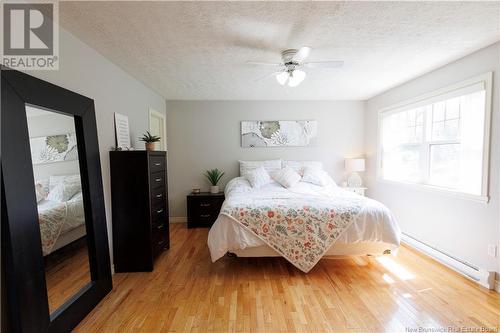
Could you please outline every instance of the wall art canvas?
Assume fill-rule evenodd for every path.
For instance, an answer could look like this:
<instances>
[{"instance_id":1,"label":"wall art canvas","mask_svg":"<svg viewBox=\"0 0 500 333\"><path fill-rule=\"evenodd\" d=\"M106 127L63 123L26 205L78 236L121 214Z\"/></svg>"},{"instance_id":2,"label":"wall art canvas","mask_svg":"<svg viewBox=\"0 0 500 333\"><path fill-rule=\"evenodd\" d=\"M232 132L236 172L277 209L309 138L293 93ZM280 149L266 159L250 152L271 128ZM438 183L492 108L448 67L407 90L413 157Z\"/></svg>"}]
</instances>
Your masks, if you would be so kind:
<instances>
[{"instance_id":1,"label":"wall art canvas","mask_svg":"<svg viewBox=\"0 0 500 333\"><path fill-rule=\"evenodd\" d=\"M241 121L241 143L243 148L262 147L280 147L287 146L291 147L308 146L312 146L316 144L317 134L317 121L311 120L300 120L296 121Z\"/></svg>"},{"instance_id":2,"label":"wall art canvas","mask_svg":"<svg viewBox=\"0 0 500 333\"><path fill-rule=\"evenodd\" d=\"M30 145L33 164L42 164L66 161L74 160L78 160L77 144L76 133L69 133L67 134L62 134L31 138L30 139Z\"/></svg>"}]
</instances>

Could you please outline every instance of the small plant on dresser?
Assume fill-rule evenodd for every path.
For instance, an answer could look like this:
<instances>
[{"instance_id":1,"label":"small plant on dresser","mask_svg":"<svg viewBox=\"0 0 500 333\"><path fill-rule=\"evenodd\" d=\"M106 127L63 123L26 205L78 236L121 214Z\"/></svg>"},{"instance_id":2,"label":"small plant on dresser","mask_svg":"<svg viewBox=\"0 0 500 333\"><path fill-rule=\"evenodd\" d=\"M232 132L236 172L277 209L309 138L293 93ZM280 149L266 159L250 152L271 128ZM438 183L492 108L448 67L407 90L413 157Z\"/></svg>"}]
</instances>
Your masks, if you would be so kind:
<instances>
[{"instance_id":1,"label":"small plant on dresser","mask_svg":"<svg viewBox=\"0 0 500 333\"><path fill-rule=\"evenodd\" d=\"M162 139L158 136L153 135L148 131L145 132L142 137L138 138L142 141L145 142L145 149L149 151L154 151L155 149L155 143L160 141Z\"/></svg>"}]
</instances>

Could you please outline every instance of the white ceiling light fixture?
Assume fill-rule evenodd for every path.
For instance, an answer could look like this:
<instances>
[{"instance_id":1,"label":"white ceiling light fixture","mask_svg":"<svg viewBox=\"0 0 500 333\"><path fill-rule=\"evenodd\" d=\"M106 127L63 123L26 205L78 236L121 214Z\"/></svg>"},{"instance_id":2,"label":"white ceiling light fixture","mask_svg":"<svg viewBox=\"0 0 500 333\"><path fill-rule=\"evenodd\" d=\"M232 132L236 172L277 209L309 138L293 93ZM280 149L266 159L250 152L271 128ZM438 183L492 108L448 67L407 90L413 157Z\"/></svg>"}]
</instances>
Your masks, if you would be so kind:
<instances>
[{"instance_id":1,"label":"white ceiling light fixture","mask_svg":"<svg viewBox=\"0 0 500 333\"><path fill-rule=\"evenodd\" d=\"M292 87L296 87L297 86L305 79L306 75L307 74L303 71L299 70L294 70L291 74L290 72L290 77L288 82L288 86Z\"/></svg>"},{"instance_id":2,"label":"white ceiling light fixture","mask_svg":"<svg viewBox=\"0 0 500 333\"><path fill-rule=\"evenodd\" d=\"M279 84L283 86L284 85L286 84L290 76L290 75L287 71L279 73L276 76L276 78Z\"/></svg>"},{"instance_id":3,"label":"white ceiling light fixture","mask_svg":"<svg viewBox=\"0 0 500 333\"><path fill-rule=\"evenodd\" d=\"M253 61L247 61L248 64L263 66L272 66L279 67L276 71L269 76L276 74L276 79L280 85L284 86L287 85L291 87L296 87L306 78L306 73L298 68L323 69L333 69L342 67L344 63L343 61L332 61L306 62L305 60L309 55L312 49L308 47L303 47L299 49L290 49L286 50L281 53L282 62L280 63L257 62ZM267 78L268 76L263 77Z\"/></svg>"},{"instance_id":4,"label":"white ceiling light fixture","mask_svg":"<svg viewBox=\"0 0 500 333\"><path fill-rule=\"evenodd\" d=\"M299 85L305 78L307 74L303 71L299 70L294 70L292 71L285 71L281 72L276 75L276 78L279 84L283 86L287 84L288 84L289 87L295 87Z\"/></svg>"}]
</instances>

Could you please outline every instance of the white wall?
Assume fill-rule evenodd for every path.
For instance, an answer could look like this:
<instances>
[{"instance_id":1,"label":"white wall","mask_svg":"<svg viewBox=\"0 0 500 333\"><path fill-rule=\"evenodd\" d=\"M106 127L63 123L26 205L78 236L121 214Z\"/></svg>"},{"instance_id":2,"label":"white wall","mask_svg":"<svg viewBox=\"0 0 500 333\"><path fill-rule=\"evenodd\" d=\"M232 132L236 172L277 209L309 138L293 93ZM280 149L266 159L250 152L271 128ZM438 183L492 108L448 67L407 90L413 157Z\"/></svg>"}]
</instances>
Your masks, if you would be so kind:
<instances>
[{"instance_id":1,"label":"white wall","mask_svg":"<svg viewBox=\"0 0 500 333\"><path fill-rule=\"evenodd\" d=\"M165 99L138 81L71 34L60 28L60 65L58 71L30 71L26 73L86 96L94 100L101 162L109 240L112 245L110 181L109 160L109 149L115 145L114 132L114 111L126 115L129 119L132 144L143 150L144 144L137 139L149 126L149 107L163 113L165 109Z\"/></svg>"},{"instance_id":2,"label":"white wall","mask_svg":"<svg viewBox=\"0 0 500 333\"><path fill-rule=\"evenodd\" d=\"M319 160L323 162L327 171L331 173L335 180L340 183L344 178L344 156L358 156L363 153L364 110L362 102L344 101L167 101L167 132L170 215L174 217L186 217L186 195L196 186L208 191L209 185L202 175L205 170L211 168L218 168L227 172L222 181L222 185L239 174L238 160L286 159L309 160ZM241 148L240 137L240 120L298 120L313 119L318 121L318 145L314 147L261 148Z\"/></svg>"},{"instance_id":3,"label":"white wall","mask_svg":"<svg viewBox=\"0 0 500 333\"><path fill-rule=\"evenodd\" d=\"M403 231L414 236L455 256L465 260L479 267L500 272L500 259L488 256L487 251L488 244L500 245L499 171L500 165L500 140L499 89L497 84L500 80L500 44L498 43L388 91L367 101L365 105L366 109L365 127L366 131L365 144L368 159L367 164L368 171L367 178L370 196L384 203L394 212ZM490 202L486 204L451 197L440 194L410 189L397 185L381 183L376 180L377 116L378 111L394 104L489 71L494 71L490 165Z\"/></svg>"}]
</instances>

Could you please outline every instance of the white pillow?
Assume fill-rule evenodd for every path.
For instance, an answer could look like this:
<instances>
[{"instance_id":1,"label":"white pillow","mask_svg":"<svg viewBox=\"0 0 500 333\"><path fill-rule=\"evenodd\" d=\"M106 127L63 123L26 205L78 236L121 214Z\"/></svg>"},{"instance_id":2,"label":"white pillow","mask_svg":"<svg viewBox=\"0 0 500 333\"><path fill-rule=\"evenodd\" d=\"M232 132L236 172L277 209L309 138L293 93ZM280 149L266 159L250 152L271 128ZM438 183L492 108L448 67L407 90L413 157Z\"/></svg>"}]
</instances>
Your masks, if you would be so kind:
<instances>
[{"instance_id":1,"label":"white pillow","mask_svg":"<svg viewBox=\"0 0 500 333\"><path fill-rule=\"evenodd\" d=\"M323 169L323 166L321 162L317 161L283 161L282 166L283 164L283 168L289 167L291 168L301 175L303 175L305 168L310 167L312 168Z\"/></svg>"},{"instance_id":2,"label":"white pillow","mask_svg":"<svg viewBox=\"0 0 500 333\"><path fill-rule=\"evenodd\" d=\"M81 191L81 184L73 182L72 183L66 182L61 182L54 187L49 193L47 197L47 200L58 202L65 202L69 200L76 194Z\"/></svg>"},{"instance_id":3,"label":"white pillow","mask_svg":"<svg viewBox=\"0 0 500 333\"><path fill-rule=\"evenodd\" d=\"M316 185L323 186L333 185L336 186L335 182L333 180L328 173L323 170L316 168L312 167L308 167L304 169L304 174L302 178L303 183L304 182L308 182Z\"/></svg>"},{"instance_id":4,"label":"white pillow","mask_svg":"<svg viewBox=\"0 0 500 333\"><path fill-rule=\"evenodd\" d=\"M274 180L276 181L286 188L292 187L296 184L301 180L301 176L293 169L289 167L285 167L278 172L274 175Z\"/></svg>"},{"instance_id":5,"label":"white pillow","mask_svg":"<svg viewBox=\"0 0 500 333\"><path fill-rule=\"evenodd\" d=\"M240 177L244 177L252 170L262 167L268 172L271 172L279 170L282 168L282 162L281 158L276 160L253 161L239 161L240 165Z\"/></svg>"},{"instance_id":6,"label":"white pillow","mask_svg":"<svg viewBox=\"0 0 500 333\"><path fill-rule=\"evenodd\" d=\"M258 188L271 182L272 180L269 174L265 169L263 166L261 166L247 173L246 178L250 184L253 188Z\"/></svg>"}]
</instances>

